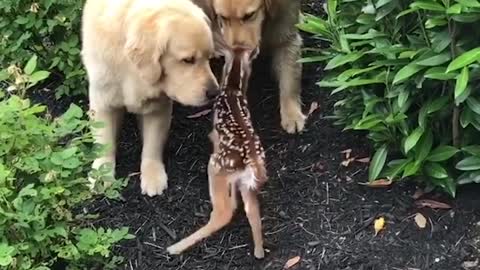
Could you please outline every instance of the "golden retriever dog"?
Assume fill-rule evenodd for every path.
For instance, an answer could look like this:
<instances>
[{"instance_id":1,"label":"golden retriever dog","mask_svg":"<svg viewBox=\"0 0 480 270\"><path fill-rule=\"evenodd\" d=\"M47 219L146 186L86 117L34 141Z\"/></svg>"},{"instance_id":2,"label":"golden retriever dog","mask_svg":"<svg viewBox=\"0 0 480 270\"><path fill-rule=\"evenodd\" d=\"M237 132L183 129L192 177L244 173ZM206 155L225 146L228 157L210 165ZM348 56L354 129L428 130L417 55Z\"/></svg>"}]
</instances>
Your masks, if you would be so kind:
<instances>
[{"instance_id":1,"label":"golden retriever dog","mask_svg":"<svg viewBox=\"0 0 480 270\"><path fill-rule=\"evenodd\" d=\"M93 119L104 123L104 127L93 130L97 143L110 145L109 151L103 156L93 162L92 167L97 170L103 163L110 163L115 169L115 161L117 132L121 124L122 115L125 110L138 115L143 141L140 172L142 193L150 196L159 195L167 188L167 176L163 160L163 152L171 121L172 101L191 106L203 106L219 94L218 83L211 70L208 60L214 55L214 46L210 20L202 9L188 0L87 0L83 10L82 33L82 60L86 68L89 84L89 104Z\"/></svg>"},{"instance_id":2,"label":"golden retriever dog","mask_svg":"<svg viewBox=\"0 0 480 270\"><path fill-rule=\"evenodd\" d=\"M271 54L274 74L279 83L281 124L284 130L290 133L301 132L304 128L306 116L301 111L301 87L302 65L297 62L301 56L302 40L295 25L299 20L301 1L297 0L192 0L200 6L212 20L217 22L213 29L215 37L217 31L224 38L224 42L232 48L243 47L253 48L260 47L262 54L266 53Z\"/></svg>"}]
</instances>

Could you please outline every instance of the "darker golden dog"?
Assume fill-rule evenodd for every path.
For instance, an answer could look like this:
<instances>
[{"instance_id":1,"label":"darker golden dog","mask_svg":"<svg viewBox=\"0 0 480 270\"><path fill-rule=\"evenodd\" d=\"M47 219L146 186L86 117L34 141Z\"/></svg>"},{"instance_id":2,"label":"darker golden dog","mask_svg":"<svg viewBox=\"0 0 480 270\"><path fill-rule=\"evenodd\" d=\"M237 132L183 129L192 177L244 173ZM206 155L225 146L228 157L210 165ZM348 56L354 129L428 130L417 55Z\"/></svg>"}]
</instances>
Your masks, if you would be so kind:
<instances>
[{"instance_id":1,"label":"darker golden dog","mask_svg":"<svg viewBox=\"0 0 480 270\"><path fill-rule=\"evenodd\" d=\"M301 109L301 86L302 66L298 61L301 55L302 40L295 25L299 20L301 1L295 0L192 0L206 12L212 20L218 22L212 26L217 48L221 47L223 41L232 48L243 47L251 48L260 47L262 54L267 53L271 55L274 74L279 83L281 123L282 127L289 133L303 131L306 118Z\"/></svg>"}]
</instances>

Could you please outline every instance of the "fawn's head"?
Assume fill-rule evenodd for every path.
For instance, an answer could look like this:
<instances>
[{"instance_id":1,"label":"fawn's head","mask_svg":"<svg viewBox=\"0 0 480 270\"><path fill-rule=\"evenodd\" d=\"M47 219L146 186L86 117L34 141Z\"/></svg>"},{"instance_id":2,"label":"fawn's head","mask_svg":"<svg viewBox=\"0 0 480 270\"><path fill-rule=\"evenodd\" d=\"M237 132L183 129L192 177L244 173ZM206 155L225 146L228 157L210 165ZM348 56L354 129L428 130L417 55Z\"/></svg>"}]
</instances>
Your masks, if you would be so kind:
<instances>
[{"instance_id":1,"label":"fawn's head","mask_svg":"<svg viewBox=\"0 0 480 270\"><path fill-rule=\"evenodd\" d=\"M236 49L225 51L225 64L223 70L221 88L224 90L239 90L244 91L247 89L244 89L250 76L251 71L252 61L257 57L259 53L258 49L253 50L242 48L236 48Z\"/></svg>"}]
</instances>

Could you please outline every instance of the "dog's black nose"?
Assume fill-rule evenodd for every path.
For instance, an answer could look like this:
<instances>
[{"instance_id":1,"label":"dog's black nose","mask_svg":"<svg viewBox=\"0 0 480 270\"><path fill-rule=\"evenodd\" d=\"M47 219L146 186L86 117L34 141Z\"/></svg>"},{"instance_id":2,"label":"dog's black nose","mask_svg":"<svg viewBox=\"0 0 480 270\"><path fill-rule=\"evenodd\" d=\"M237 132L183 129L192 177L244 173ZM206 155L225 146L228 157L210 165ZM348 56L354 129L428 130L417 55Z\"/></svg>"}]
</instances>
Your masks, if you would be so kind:
<instances>
[{"instance_id":1,"label":"dog's black nose","mask_svg":"<svg viewBox=\"0 0 480 270\"><path fill-rule=\"evenodd\" d=\"M220 90L217 84L213 82L211 82L208 86L206 93L206 97L211 100L212 99L216 98L220 93Z\"/></svg>"},{"instance_id":2,"label":"dog's black nose","mask_svg":"<svg viewBox=\"0 0 480 270\"><path fill-rule=\"evenodd\" d=\"M220 93L219 89L217 88L213 89L211 89L207 90L206 95L208 99L213 99L217 97Z\"/></svg>"}]
</instances>

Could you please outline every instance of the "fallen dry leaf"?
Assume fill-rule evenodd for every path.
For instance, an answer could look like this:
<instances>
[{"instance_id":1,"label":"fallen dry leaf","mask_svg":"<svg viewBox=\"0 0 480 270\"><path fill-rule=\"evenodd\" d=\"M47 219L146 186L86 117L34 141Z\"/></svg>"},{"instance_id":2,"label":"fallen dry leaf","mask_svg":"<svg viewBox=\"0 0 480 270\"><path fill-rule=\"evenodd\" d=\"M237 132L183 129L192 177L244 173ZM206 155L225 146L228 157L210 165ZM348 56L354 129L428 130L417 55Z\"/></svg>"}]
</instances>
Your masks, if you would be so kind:
<instances>
[{"instance_id":1,"label":"fallen dry leaf","mask_svg":"<svg viewBox=\"0 0 480 270\"><path fill-rule=\"evenodd\" d=\"M342 151L339 153L345 154L345 158L348 159L349 159L352 151L352 149L347 149Z\"/></svg>"},{"instance_id":2,"label":"fallen dry leaf","mask_svg":"<svg viewBox=\"0 0 480 270\"><path fill-rule=\"evenodd\" d=\"M364 163L369 163L370 162L370 158L368 157L364 157L366 158L356 159L357 162Z\"/></svg>"},{"instance_id":3,"label":"fallen dry leaf","mask_svg":"<svg viewBox=\"0 0 480 270\"><path fill-rule=\"evenodd\" d=\"M319 106L318 102L312 102L310 108L308 115L310 115L314 112L319 108Z\"/></svg>"},{"instance_id":4,"label":"fallen dry leaf","mask_svg":"<svg viewBox=\"0 0 480 270\"><path fill-rule=\"evenodd\" d=\"M462 265L464 268L469 269L478 269L479 261L477 258L475 261L465 261Z\"/></svg>"},{"instance_id":5,"label":"fallen dry leaf","mask_svg":"<svg viewBox=\"0 0 480 270\"><path fill-rule=\"evenodd\" d=\"M376 188L377 187L387 187L391 185L393 181L390 179L379 179L374 181L365 183L358 183L361 185L365 185L367 186Z\"/></svg>"},{"instance_id":6,"label":"fallen dry leaf","mask_svg":"<svg viewBox=\"0 0 480 270\"><path fill-rule=\"evenodd\" d=\"M418 199L425 194L423 190L419 188L419 189L416 190L412 197L412 198L416 200Z\"/></svg>"},{"instance_id":7,"label":"fallen dry leaf","mask_svg":"<svg viewBox=\"0 0 480 270\"><path fill-rule=\"evenodd\" d=\"M288 269L299 263L301 259L300 256L296 256L296 257L291 258L285 263L284 268L284 269Z\"/></svg>"},{"instance_id":8,"label":"fallen dry leaf","mask_svg":"<svg viewBox=\"0 0 480 270\"><path fill-rule=\"evenodd\" d=\"M187 116L187 118L191 119L203 117L202 116L208 115L211 111L211 109L207 109L202 111L201 111L197 113Z\"/></svg>"},{"instance_id":9,"label":"fallen dry leaf","mask_svg":"<svg viewBox=\"0 0 480 270\"><path fill-rule=\"evenodd\" d=\"M418 200L414 203L418 206L416 207L425 207L435 209L449 209L453 208L449 205L445 203L440 202L428 199L421 199L423 200Z\"/></svg>"},{"instance_id":10,"label":"fallen dry leaf","mask_svg":"<svg viewBox=\"0 0 480 270\"><path fill-rule=\"evenodd\" d=\"M349 158L349 159L342 161L341 164L342 166L347 167L349 166L351 162L355 161L355 159L353 158Z\"/></svg>"},{"instance_id":11,"label":"fallen dry leaf","mask_svg":"<svg viewBox=\"0 0 480 270\"><path fill-rule=\"evenodd\" d=\"M426 226L427 221L425 217L420 213L417 213L414 218L416 223L419 228L424 229Z\"/></svg>"},{"instance_id":12,"label":"fallen dry leaf","mask_svg":"<svg viewBox=\"0 0 480 270\"><path fill-rule=\"evenodd\" d=\"M384 229L385 221L384 217L379 217L381 218L377 218L374 222L375 237L381 230L383 230Z\"/></svg>"}]
</instances>

